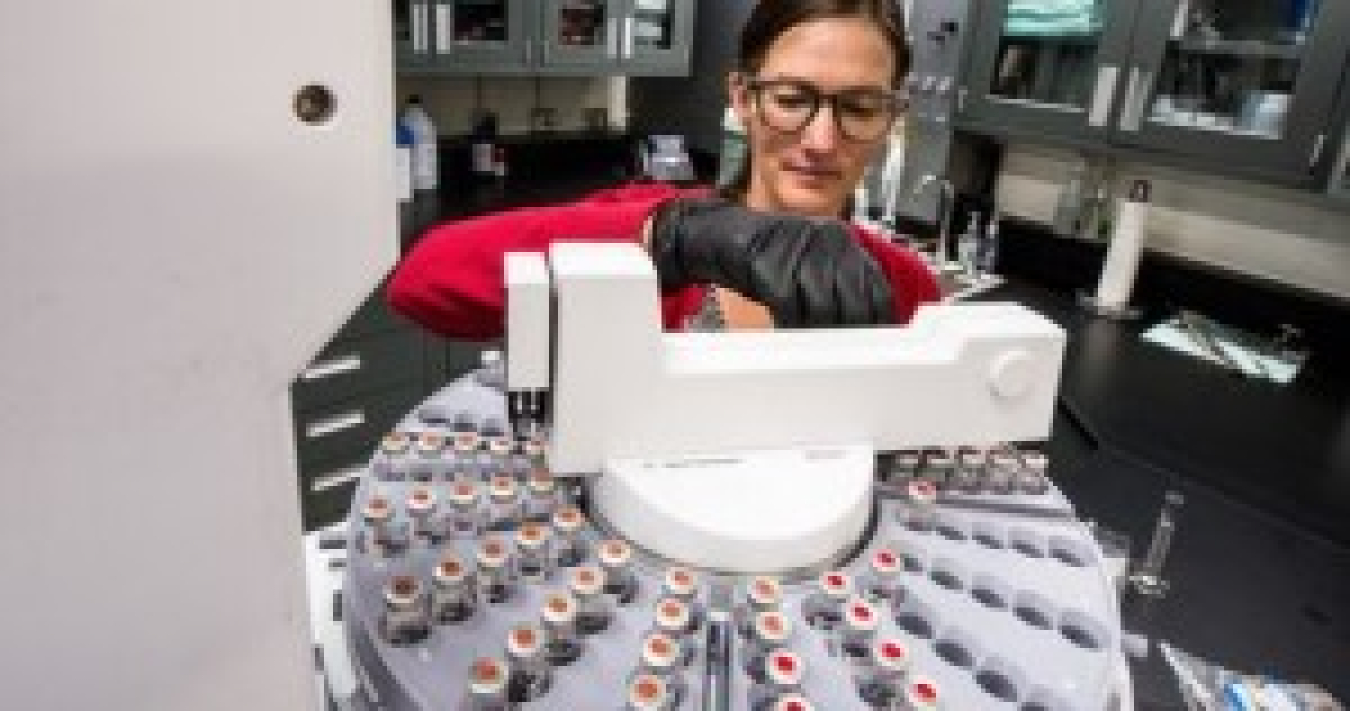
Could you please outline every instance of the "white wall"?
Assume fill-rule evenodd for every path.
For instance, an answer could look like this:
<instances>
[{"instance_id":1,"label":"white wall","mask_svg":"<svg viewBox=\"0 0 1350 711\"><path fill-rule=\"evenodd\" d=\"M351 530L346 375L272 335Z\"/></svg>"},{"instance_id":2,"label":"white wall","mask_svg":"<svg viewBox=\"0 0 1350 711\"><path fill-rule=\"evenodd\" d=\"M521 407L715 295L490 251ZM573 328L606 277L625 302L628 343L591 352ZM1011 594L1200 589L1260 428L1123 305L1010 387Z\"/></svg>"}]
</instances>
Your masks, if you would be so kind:
<instances>
[{"instance_id":1,"label":"white wall","mask_svg":"<svg viewBox=\"0 0 1350 711\"><path fill-rule=\"evenodd\" d=\"M531 109L537 106L555 108L557 130L579 130L587 128L584 111L588 108L605 108L610 112L610 126L621 128L625 125L624 79L619 77L433 77L405 76L396 79L396 96L400 104L411 94L420 94L442 135L461 135L470 132L473 112L479 107L480 87L482 107L497 112L501 132L515 134L528 132Z\"/></svg>"},{"instance_id":2,"label":"white wall","mask_svg":"<svg viewBox=\"0 0 1350 711\"><path fill-rule=\"evenodd\" d=\"M1144 178L1152 181L1154 206L1148 220L1148 248L1174 254L1344 298L1350 298L1350 213L1309 204L1306 198L1295 191L1142 164L1122 163L1115 167L1116 185L1126 185L1133 179ZM1076 157L1071 153L1040 147L1010 146L997 185L997 204L1006 213L1050 223L1060 189Z\"/></svg>"}]
</instances>

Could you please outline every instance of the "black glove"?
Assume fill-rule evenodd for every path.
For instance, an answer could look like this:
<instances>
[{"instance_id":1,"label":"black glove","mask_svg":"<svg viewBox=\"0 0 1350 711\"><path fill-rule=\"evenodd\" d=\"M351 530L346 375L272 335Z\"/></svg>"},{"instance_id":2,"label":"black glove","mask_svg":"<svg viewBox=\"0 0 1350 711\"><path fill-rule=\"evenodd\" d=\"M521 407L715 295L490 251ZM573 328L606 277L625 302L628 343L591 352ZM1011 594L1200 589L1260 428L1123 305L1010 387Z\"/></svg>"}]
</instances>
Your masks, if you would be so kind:
<instances>
[{"instance_id":1,"label":"black glove","mask_svg":"<svg viewBox=\"0 0 1350 711\"><path fill-rule=\"evenodd\" d=\"M660 206L652 221L649 247L663 291L698 283L711 283L726 287L768 307L778 327L844 326L894 323L891 287L883 270L840 221L755 212L719 199L674 199Z\"/></svg>"}]
</instances>

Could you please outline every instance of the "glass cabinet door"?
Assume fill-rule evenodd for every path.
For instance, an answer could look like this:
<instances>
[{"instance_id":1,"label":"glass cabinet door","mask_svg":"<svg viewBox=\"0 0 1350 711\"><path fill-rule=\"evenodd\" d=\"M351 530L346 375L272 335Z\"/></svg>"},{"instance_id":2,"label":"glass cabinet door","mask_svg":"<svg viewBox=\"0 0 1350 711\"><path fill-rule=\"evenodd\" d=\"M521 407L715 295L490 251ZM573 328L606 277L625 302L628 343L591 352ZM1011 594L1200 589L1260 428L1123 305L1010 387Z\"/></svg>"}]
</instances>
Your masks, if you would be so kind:
<instances>
[{"instance_id":1,"label":"glass cabinet door","mask_svg":"<svg viewBox=\"0 0 1350 711\"><path fill-rule=\"evenodd\" d=\"M1334 36L1347 31L1348 4L1340 0L1150 0L1153 4L1142 23L1118 129L1124 142L1213 158L1235 157L1243 163L1286 174L1309 172L1318 156L1345 58L1346 38Z\"/></svg>"},{"instance_id":2,"label":"glass cabinet door","mask_svg":"<svg viewBox=\"0 0 1350 711\"><path fill-rule=\"evenodd\" d=\"M550 67L571 65L584 66L598 66L612 63L617 59L619 50L619 14L616 10L617 0L545 0L543 4L542 41L543 63Z\"/></svg>"},{"instance_id":3,"label":"glass cabinet door","mask_svg":"<svg viewBox=\"0 0 1350 711\"><path fill-rule=\"evenodd\" d=\"M522 0L431 0L434 9L432 48L435 62L450 63L461 69L472 65L484 70L518 68L530 62L528 37L529 23Z\"/></svg>"},{"instance_id":4,"label":"glass cabinet door","mask_svg":"<svg viewBox=\"0 0 1350 711\"><path fill-rule=\"evenodd\" d=\"M687 65L691 42L694 2L690 0L628 0L620 41L620 58L626 65L669 66L674 70Z\"/></svg>"},{"instance_id":5,"label":"glass cabinet door","mask_svg":"<svg viewBox=\"0 0 1350 711\"><path fill-rule=\"evenodd\" d=\"M961 88L961 118L1044 132L1089 134L1108 130L1134 23L1139 0L1000 0L983 4L976 20L967 84Z\"/></svg>"}]
</instances>

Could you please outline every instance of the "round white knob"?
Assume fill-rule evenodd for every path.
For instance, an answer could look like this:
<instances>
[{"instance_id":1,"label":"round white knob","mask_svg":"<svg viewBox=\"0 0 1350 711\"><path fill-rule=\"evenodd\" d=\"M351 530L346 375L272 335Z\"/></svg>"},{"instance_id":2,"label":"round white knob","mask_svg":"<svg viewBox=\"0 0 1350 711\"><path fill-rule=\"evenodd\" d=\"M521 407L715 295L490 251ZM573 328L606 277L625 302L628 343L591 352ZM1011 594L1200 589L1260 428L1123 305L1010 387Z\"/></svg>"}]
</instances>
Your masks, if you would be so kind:
<instances>
[{"instance_id":1,"label":"round white knob","mask_svg":"<svg viewBox=\"0 0 1350 711\"><path fill-rule=\"evenodd\" d=\"M1005 399L1016 399L1025 396L1032 387L1034 377L1032 357L1026 351L1018 349L1002 353L993 359L989 371L989 383L994 394Z\"/></svg>"}]
</instances>

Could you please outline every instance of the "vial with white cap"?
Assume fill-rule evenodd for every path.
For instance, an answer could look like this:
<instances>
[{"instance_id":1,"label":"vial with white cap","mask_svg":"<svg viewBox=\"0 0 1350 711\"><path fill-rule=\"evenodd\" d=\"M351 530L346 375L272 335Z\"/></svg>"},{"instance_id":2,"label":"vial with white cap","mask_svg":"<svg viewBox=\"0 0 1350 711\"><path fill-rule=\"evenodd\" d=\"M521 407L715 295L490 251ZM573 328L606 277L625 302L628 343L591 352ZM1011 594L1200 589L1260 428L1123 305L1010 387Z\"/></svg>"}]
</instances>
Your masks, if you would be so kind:
<instances>
[{"instance_id":1,"label":"vial with white cap","mask_svg":"<svg viewBox=\"0 0 1350 711\"><path fill-rule=\"evenodd\" d=\"M597 544L597 555L600 565L605 572L606 578L605 591L615 596L619 604L627 604L635 600L638 590L638 580L633 570L633 555L631 546L620 539L609 539Z\"/></svg>"},{"instance_id":2,"label":"vial with white cap","mask_svg":"<svg viewBox=\"0 0 1350 711\"><path fill-rule=\"evenodd\" d=\"M556 541L555 549L558 565L564 567L573 567L578 565L588 556L584 535L587 520L578 508L569 506L555 511L552 520Z\"/></svg>"},{"instance_id":3,"label":"vial with white cap","mask_svg":"<svg viewBox=\"0 0 1350 711\"><path fill-rule=\"evenodd\" d=\"M460 480L449 485L449 499L450 509L447 527L451 535L462 538L476 538L483 530L483 516L480 509L480 487L476 481Z\"/></svg>"},{"instance_id":4,"label":"vial with white cap","mask_svg":"<svg viewBox=\"0 0 1350 711\"><path fill-rule=\"evenodd\" d=\"M909 649L901 639L892 637L879 637L871 643L870 658L871 664L858 675L858 692L862 700L873 709L892 709L904 689L904 681L909 665Z\"/></svg>"},{"instance_id":5,"label":"vial with white cap","mask_svg":"<svg viewBox=\"0 0 1350 711\"><path fill-rule=\"evenodd\" d=\"M550 528L540 523L525 523L516 531L516 544L518 556L517 567L520 574L523 578L536 581L546 579L551 576L553 568L553 559L550 543Z\"/></svg>"},{"instance_id":6,"label":"vial with white cap","mask_svg":"<svg viewBox=\"0 0 1350 711\"><path fill-rule=\"evenodd\" d=\"M494 604L504 602L512 596L515 583L511 552L505 540L499 536L489 535L481 540L477 554L477 585L482 599Z\"/></svg>"},{"instance_id":7,"label":"vial with white cap","mask_svg":"<svg viewBox=\"0 0 1350 711\"><path fill-rule=\"evenodd\" d=\"M802 603L803 615L810 626L819 630L834 630L844 618L844 605L854 593L853 581L847 573L835 570L822 573L816 581L816 588Z\"/></svg>"},{"instance_id":8,"label":"vial with white cap","mask_svg":"<svg viewBox=\"0 0 1350 711\"><path fill-rule=\"evenodd\" d=\"M935 682L925 677L911 678L905 686L898 708L904 711L937 711L940 707L940 697L939 688Z\"/></svg>"},{"instance_id":9,"label":"vial with white cap","mask_svg":"<svg viewBox=\"0 0 1350 711\"><path fill-rule=\"evenodd\" d=\"M625 708L629 711L672 711L675 707L669 689L665 680L659 676L647 673L640 673L635 675L630 679L627 689Z\"/></svg>"},{"instance_id":10,"label":"vial with white cap","mask_svg":"<svg viewBox=\"0 0 1350 711\"><path fill-rule=\"evenodd\" d=\"M685 695L680 663L683 653L681 641L659 632L650 632L642 640L637 675L651 675L662 679L665 683L673 707L678 707Z\"/></svg>"},{"instance_id":11,"label":"vial with white cap","mask_svg":"<svg viewBox=\"0 0 1350 711\"><path fill-rule=\"evenodd\" d=\"M564 666L578 659L583 651L577 627L578 603L569 592L559 591L550 593L546 596L541 609L541 619L543 628L547 634L546 649L545 655L553 666Z\"/></svg>"},{"instance_id":12,"label":"vial with white cap","mask_svg":"<svg viewBox=\"0 0 1350 711\"><path fill-rule=\"evenodd\" d=\"M754 634L753 624L756 615L761 612L778 610L781 604L782 596L781 585L775 578L764 576L756 576L747 581L743 590L742 600L737 603L736 610L737 630L742 637L749 638Z\"/></svg>"},{"instance_id":13,"label":"vial with white cap","mask_svg":"<svg viewBox=\"0 0 1350 711\"><path fill-rule=\"evenodd\" d=\"M440 559L432 573L431 610L432 619L439 623L454 623L463 621L472 616L476 605L476 596L471 571L458 556L447 554Z\"/></svg>"},{"instance_id":14,"label":"vial with white cap","mask_svg":"<svg viewBox=\"0 0 1350 711\"><path fill-rule=\"evenodd\" d=\"M871 603L888 602L892 599L901 567L900 555L890 546L883 546L875 549L868 557L868 567L858 581L859 594Z\"/></svg>"},{"instance_id":15,"label":"vial with white cap","mask_svg":"<svg viewBox=\"0 0 1350 711\"><path fill-rule=\"evenodd\" d=\"M381 493L375 493L366 500L362 507L362 518L366 528L362 538L364 550L379 555L395 555L402 552L408 545L410 541L407 524L397 518L394 508L387 496Z\"/></svg>"},{"instance_id":16,"label":"vial with white cap","mask_svg":"<svg viewBox=\"0 0 1350 711\"><path fill-rule=\"evenodd\" d=\"M767 656L764 666L764 680L751 685L749 694L750 708L754 711L771 711L779 700L794 695L800 695L805 663L800 656L790 650L776 650Z\"/></svg>"},{"instance_id":17,"label":"vial with white cap","mask_svg":"<svg viewBox=\"0 0 1350 711\"><path fill-rule=\"evenodd\" d=\"M510 669L510 679L508 685L508 700L521 703L532 701L541 697L546 693L551 685L552 669L545 655L545 634L541 628L531 623L522 623L514 626L507 632L506 655Z\"/></svg>"},{"instance_id":18,"label":"vial with white cap","mask_svg":"<svg viewBox=\"0 0 1350 711\"><path fill-rule=\"evenodd\" d=\"M529 470L526 481L526 488L527 492L523 507L523 518L527 521L544 523L549 521L557 505L558 495L556 483L551 473L547 468L535 467Z\"/></svg>"},{"instance_id":19,"label":"vial with white cap","mask_svg":"<svg viewBox=\"0 0 1350 711\"><path fill-rule=\"evenodd\" d=\"M704 617L702 602L699 597L699 579L696 573L688 568L681 566L673 566L666 569L663 578L663 592L666 597L677 599L685 603L689 612L689 620L687 632L691 633L700 628Z\"/></svg>"},{"instance_id":20,"label":"vial with white cap","mask_svg":"<svg viewBox=\"0 0 1350 711\"><path fill-rule=\"evenodd\" d=\"M951 452L944 449L937 449L925 452L921 473L921 477L933 482L937 487L941 488L947 485L954 468L955 460Z\"/></svg>"},{"instance_id":21,"label":"vial with white cap","mask_svg":"<svg viewBox=\"0 0 1350 711\"><path fill-rule=\"evenodd\" d=\"M521 511L518 486L513 476L499 474L491 477L488 487L487 528L494 531L516 530L520 522Z\"/></svg>"},{"instance_id":22,"label":"vial with white cap","mask_svg":"<svg viewBox=\"0 0 1350 711\"><path fill-rule=\"evenodd\" d=\"M582 566L572 570L569 582L569 589L576 600L578 608L576 624L579 632L586 635L599 633L609 626L613 614L609 597L604 594L605 574L603 570L594 566Z\"/></svg>"},{"instance_id":23,"label":"vial with white cap","mask_svg":"<svg viewBox=\"0 0 1350 711\"><path fill-rule=\"evenodd\" d=\"M428 635L430 626L426 598L420 582L413 575L399 574L391 577L384 586L383 593L384 609L380 622L380 627L385 640L395 645L412 644L420 641Z\"/></svg>"},{"instance_id":24,"label":"vial with white cap","mask_svg":"<svg viewBox=\"0 0 1350 711\"><path fill-rule=\"evenodd\" d=\"M888 484L892 487L903 487L910 480L919 475L922 458L921 453L917 450L899 450L892 455L889 471L886 478Z\"/></svg>"},{"instance_id":25,"label":"vial with white cap","mask_svg":"<svg viewBox=\"0 0 1350 711\"><path fill-rule=\"evenodd\" d=\"M1014 478L1013 489L1020 493L1032 495L1041 495L1047 492L1049 488L1049 482L1047 475L1049 463L1048 458L1044 453L1035 451L1024 451L1021 456L1022 466Z\"/></svg>"},{"instance_id":26,"label":"vial with white cap","mask_svg":"<svg viewBox=\"0 0 1350 711\"><path fill-rule=\"evenodd\" d=\"M984 489L992 493L1001 494L1009 493L1014 479L1021 467L1021 460L1015 453L1008 451L995 451L990 454L986 469L984 481Z\"/></svg>"},{"instance_id":27,"label":"vial with white cap","mask_svg":"<svg viewBox=\"0 0 1350 711\"><path fill-rule=\"evenodd\" d=\"M863 666L870 663L872 641L875 637L881 614L875 607L860 597L852 597L843 606L843 616L839 631L840 650L845 658L853 662L855 666Z\"/></svg>"},{"instance_id":28,"label":"vial with white cap","mask_svg":"<svg viewBox=\"0 0 1350 711\"><path fill-rule=\"evenodd\" d=\"M927 531L932 529L936 518L937 487L930 480L919 478L910 481L906 487L905 496L908 506L908 513L906 523L907 528L917 531Z\"/></svg>"},{"instance_id":29,"label":"vial with white cap","mask_svg":"<svg viewBox=\"0 0 1350 711\"><path fill-rule=\"evenodd\" d=\"M978 492L983 482L988 456L987 450L974 447L963 447L957 454L955 467L948 483L949 489L966 493L974 493Z\"/></svg>"},{"instance_id":30,"label":"vial with white cap","mask_svg":"<svg viewBox=\"0 0 1350 711\"><path fill-rule=\"evenodd\" d=\"M512 707L507 698L509 674L506 664L502 659L495 657L480 657L473 662L469 670L468 697L465 706L465 711L507 711Z\"/></svg>"},{"instance_id":31,"label":"vial with white cap","mask_svg":"<svg viewBox=\"0 0 1350 711\"><path fill-rule=\"evenodd\" d=\"M690 616L689 606L679 598L667 597L657 601L654 610L653 630L681 643L681 656L679 661L682 666L688 666L692 661L694 654L694 638L689 634Z\"/></svg>"},{"instance_id":32,"label":"vial with white cap","mask_svg":"<svg viewBox=\"0 0 1350 711\"><path fill-rule=\"evenodd\" d=\"M788 645L793 629L791 619L778 610L761 611L755 614L751 625L752 633L747 644L744 664L746 673L756 682L763 682L765 678L765 664L768 657L773 651L784 648Z\"/></svg>"}]
</instances>

